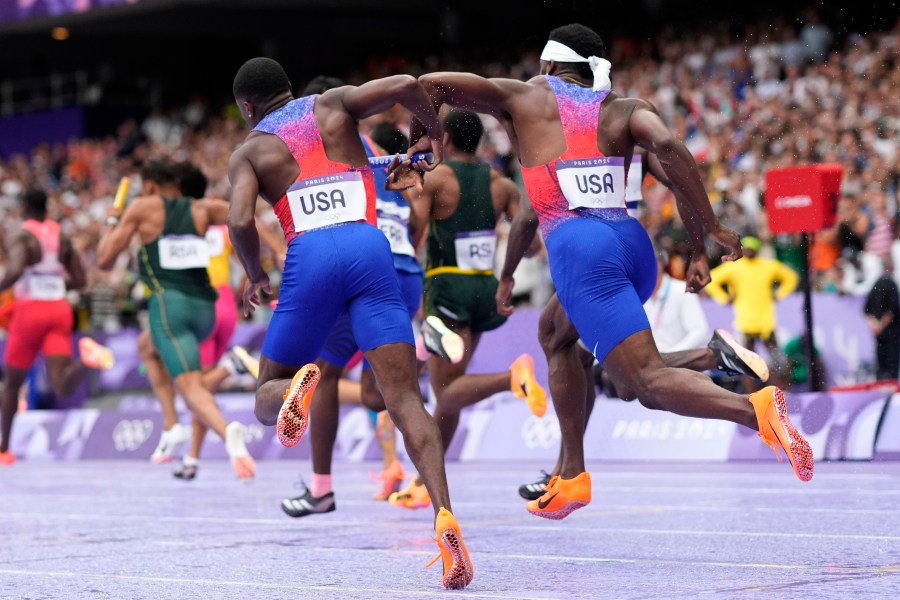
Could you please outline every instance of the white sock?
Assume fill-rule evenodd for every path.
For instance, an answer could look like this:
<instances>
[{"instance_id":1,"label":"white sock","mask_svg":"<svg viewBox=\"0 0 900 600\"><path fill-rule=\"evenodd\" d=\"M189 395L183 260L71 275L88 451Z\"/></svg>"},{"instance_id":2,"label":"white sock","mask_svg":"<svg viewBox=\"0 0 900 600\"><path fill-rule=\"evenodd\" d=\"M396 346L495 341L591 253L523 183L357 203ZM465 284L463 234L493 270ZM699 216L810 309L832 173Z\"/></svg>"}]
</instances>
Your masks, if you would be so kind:
<instances>
[{"instance_id":1,"label":"white sock","mask_svg":"<svg viewBox=\"0 0 900 600\"><path fill-rule=\"evenodd\" d=\"M200 459L195 456L191 456L190 454L185 454L180 463L187 467L196 467L200 465Z\"/></svg>"}]
</instances>

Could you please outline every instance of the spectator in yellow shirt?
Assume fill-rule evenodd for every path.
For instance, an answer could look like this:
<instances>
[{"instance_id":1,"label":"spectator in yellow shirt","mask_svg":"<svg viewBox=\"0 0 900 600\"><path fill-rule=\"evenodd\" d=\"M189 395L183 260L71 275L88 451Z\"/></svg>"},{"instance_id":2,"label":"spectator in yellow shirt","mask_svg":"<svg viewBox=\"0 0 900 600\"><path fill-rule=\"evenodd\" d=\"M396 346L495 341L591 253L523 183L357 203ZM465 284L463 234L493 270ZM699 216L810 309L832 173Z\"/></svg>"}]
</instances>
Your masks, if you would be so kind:
<instances>
[{"instance_id":1,"label":"spectator in yellow shirt","mask_svg":"<svg viewBox=\"0 0 900 600\"><path fill-rule=\"evenodd\" d=\"M762 242L757 238L749 236L741 240L744 251L744 259L725 263L711 271L712 282L705 288L710 297L723 304L733 303L735 315L734 327L744 335L744 345L753 351L756 340L761 340L770 352L778 348L774 335L776 325L775 301L790 295L797 287L799 278L795 270L776 260L757 257Z\"/></svg>"}]
</instances>

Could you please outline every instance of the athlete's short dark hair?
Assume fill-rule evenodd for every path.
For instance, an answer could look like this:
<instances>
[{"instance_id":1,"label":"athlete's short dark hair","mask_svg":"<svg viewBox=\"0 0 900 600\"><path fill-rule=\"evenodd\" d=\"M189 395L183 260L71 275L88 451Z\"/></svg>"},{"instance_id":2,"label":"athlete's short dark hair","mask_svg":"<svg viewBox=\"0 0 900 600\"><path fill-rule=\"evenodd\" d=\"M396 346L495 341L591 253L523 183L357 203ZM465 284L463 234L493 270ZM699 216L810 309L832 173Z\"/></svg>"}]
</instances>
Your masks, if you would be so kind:
<instances>
[{"instance_id":1,"label":"athlete's short dark hair","mask_svg":"<svg viewBox=\"0 0 900 600\"><path fill-rule=\"evenodd\" d=\"M344 81L340 78L322 75L319 75L311 80L303 90L302 95L303 96L322 94L327 91L334 88L341 87L345 85Z\"/></svg>"},{"instance_id":2,"label":"athlete's short dark hair","mask_svg":"<svg viewBox=\"0 0 900 600\"><path fill-rule=\"evenodd\" d=\"M291 88L289 78L281 65L275 60L264 57L258 57L249 60L240 67L233 81L233 94L236 99L244 99L256 104L266 102L285 92L289 92Z\"/></svg>"},{"instance_id":3,"label":"athlete's short dark hair","mask_svg":"<svg viewBox=\"0 0 900 600\"><path fill-rule=\"evenodd\" d=\"M47 209L47 195L42 189L36 188L31 188L25 192L22 198L22 204L29 212L36 213L46 213Z\"/></svg>"},{"instance_id":4,"label":"athlete's short dark hair","mask_svg":"<svg viewBox=\"0 0 900 600\"><path fill-rule=\"evenodd\" d=\"M474 112L458 109L452 109L445 118L443 124L444 129L453 145L465 153L474 154L477 149L484 131L483 125L478 115Z\"/></svg>"},{"instance_id":5,"label":"athlete's short dark hair","mask_svg":"<svg viewBox=\"0 0 900 600\"><path fill-rule=\"evenodd\" d=\"M183 195L195 199L199 199L205 197L208 180L200 168L188 161L175 165L176 176L180 188Z\"/></svg>"},{"instance_id":6,"label":"athlete's short dark hair","mask_svg":"<svg viewBox=\"0 0 900 600\"><path fill-rule=\"evenodd\" d=\"M409 146L409 140L394 124L386 122L380 122L374 129L371 135L372 140L389 154L392 155L406 152Z\"/></svg>"},{"instance_id":7,"label":"athlete's short dark hair","mask_svg":"<svg viewBox=\"0 0 900 600\"><path fill-rule=\"evenodd\" d=\"M601 37L593 30L578 23L574 23L558 27L550 32L549 40L558 42L567 46L584 58L591 56L605 57L605 45ZM584 77L591 79L593 75L587 62L583 63L564 63Z\"/></svg>"},{"instance_id":8,"label":"athlete's short dark hair","mask_svg":"<svg viewBox=\"0 0 900 600\"><path fill-rule=\"evenodd\" d=\"M177 177L174 166L169 160L152 160L145 164L141 170L141 177L143 181L151 181L159 185L163 185L173 183L177 183Z\"/></svg>"}]
</instances>

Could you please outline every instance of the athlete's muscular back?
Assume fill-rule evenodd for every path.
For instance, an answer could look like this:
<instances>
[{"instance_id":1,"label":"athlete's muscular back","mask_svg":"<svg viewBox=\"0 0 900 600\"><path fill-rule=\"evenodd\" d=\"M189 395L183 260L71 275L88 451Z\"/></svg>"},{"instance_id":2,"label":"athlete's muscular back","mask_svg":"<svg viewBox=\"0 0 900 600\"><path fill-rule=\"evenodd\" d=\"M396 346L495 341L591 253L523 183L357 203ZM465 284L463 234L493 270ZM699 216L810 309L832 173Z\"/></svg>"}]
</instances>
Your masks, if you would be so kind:
<instances>
[{"instance_id":1,"label":"athlete's muscular back","mask_svg":"<svg viewBox=\"0 0 900 600\"><path fill-rule=\"evenodd\" d=\"M425 180L422 192L410 194L418 216L426 218L431 217L441 220L449 218L455 213L459 205L461 191L459 182L452 168L443 163L433 171ZM492 169L490 185L494 213L498 221L505 216L511 220L515 215L520 195L517 187L512 181Z\"/></svg>"},{"instance_id":2,"label":"athlete's muscular back","mask_svg":"<svg viewBox=\"0 0 900 600\"><path fill-rule=\"evenodd\" d=\"M22 229L11 239L7 248L8 260L7 270L0 282L0 290L4 290L15 284L24 273L26 268L39 264L43 259L43 252L40 242L36 236L29 231ZM87 283L81 259L75 251L70 239L61 233L58 254L59 263L66 269L66 284L69 289L81 289Z\"/></svg>"},{"instance_id":3,"label":"athlete's muscular back","mask_svg":"<svg viewBox=\"0 0 900 600\"><path fill-rule=\"evenodd\" d=\"M132 201L121 215L121 222L117 227L102 238L98 250L98 266L102 269L110 269L119 253L127 247L132 237L137 234L142 244L148 244L159 238L165 228L166 212L162 196L155 195L139 197ZM227 222L229 204L223 200L213 199L192 200L191 205L192 220L199 235L204 236L210 225L221 225Z\"/></svg>"},{"instance_id":4,"label":"athlete's muscular back","mask_svg":"<svg viewBox=\"0 0 900 600\"><path fill-rule=\"evenodd\" d=\"M275 135L254 131L249 134L247 140L236 152L233 160L246 161L251 165L258 178L260 195L273 206L302 174L298 165L285 143ZM340 95L330 90L316 99L314 110L316 125L321 135L327 158L332 161L348 164L352 167L361 168L369 165L366 153L359 138L357 122L344 107Z\"/></svg>"},{"instance_id":5,"label":"athlete's muscular back","mask_svg":"<svg viewBox=\"0 0 900 600\"><path fill-rule=\"evenodd\" d=\"M566 142L556 97L546 77L539 76L525 82L508 79L487 79L469 73L433 73L419 79L438 109L445 104L493 115L504 125L522 166L528 168L549 164L566 153ZM598 152L608 156L620 156L628 166L636 144L655 155L672 185L685 197L695 215L704 226L710 237L730 250L729 260L740 257L740 242L736 233L720 225L712 210L696 165L689 151L667 128L652 104L642 99L624 98L611 91L602 102L598 117ZM576 76L559 72L567 81L588 87L588 82L579 82ZM410 138L415 142L421 134L421 129L414 120Z\"/></svg>"}]
</instances>

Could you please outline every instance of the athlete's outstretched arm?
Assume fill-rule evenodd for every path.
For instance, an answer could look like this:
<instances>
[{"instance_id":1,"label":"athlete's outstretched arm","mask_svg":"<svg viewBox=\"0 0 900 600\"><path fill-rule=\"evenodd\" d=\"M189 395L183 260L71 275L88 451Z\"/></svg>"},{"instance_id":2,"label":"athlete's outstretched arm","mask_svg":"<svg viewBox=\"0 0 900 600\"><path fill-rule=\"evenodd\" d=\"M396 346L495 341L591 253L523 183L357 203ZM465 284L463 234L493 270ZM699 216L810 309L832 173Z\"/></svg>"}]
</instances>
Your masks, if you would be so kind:
<instances>
[{"instance_id":1,"label":"athlete's outstretched arm","mask_svg":"<svg viewBox=\"0 0 900 600\"><path fill-rule=\"evenodd\" d=\"M13 286L22 276L27 266L27 253L24 241L21 234L16 236L7 247L7 268L0 282L0 292L4 291Z\"/></svg>"},{"instance_id":2,"label":"athlete's outstretched arm","mask_svg":"<svg viewBox=\"0 0 900 600\"><path fill-rule=\"evenodd\" d=\"M422 124L430 139L430 145L418 147L414 143L410 148L411 152L429 149L435 154L434 163L417 165L425 170L431 170L441 162L443 130L437 114L423 88L414 77L407 75L397 75L368 82L358 87L346 86L327 91L322 97L322 101L330 101L329 95L339 96L347 112L357 121L370 116L382 113L398 103L411 112L415 120Z\"/></svg>"},{"instance_id":3,"label":"athlete's outstretched arm","mask_svg":"<svg viewBox=\"0 0 900 600\"><path fill-rule=\"evenodd\" d=\"M489 79L470 73L440 72L421 76L418 80L431 100L433 109L438 112L443 104L491 115L502 120L508 119L508 105L511 98L530 89L529 84L509 79ZM423 124L414 119L411 124L410 137L411 144L415 144L425 134Z\"/></svg>"},{"instance_id":4,"label":"athlete's outstretched arm","mask_svg":"<svg viewBox=\"0 0 900 600\"><path fill-rule=\"evenodd\" d=\"M101 237L98 247L98 268L102 270L111 270L119 254L127 247L132 237L138 231L139 213L145 203L145 198L137 198L123 211L111 205L108 211L108 217L120 219L116 225L108 225Z\"/></svg>"},{"instance_id":5,"label":"athlete's outstretched arm","mask_svg":"<svg viewBox=\"0 0 900 600\"><path fill-rule=\"evenodd\" d=\"M666 126L653 106L647 102L640 102L634 109L629 120L630 131L636 142L650 153L656 156L671 184L671 188L682 196L702 221L706 232L717 242L731 251L723 260L736 260L742 256L739 236L736 232L720 224L711 207L696 164L693 157L683 143L677 139Z\"/></svg>"},{"instance_id":6,"label":"athlete's outstretched arm","mask_svg":"<svg viewBox=\"0 0 900 600\"><path fill-rule=\"evenodd\" d=\"M665 186L673 191L676 201L677 208L687 231L693 250L690 263L686 273L686 290L691 293L696 293L708 285L711 280L708 257L706 251L702 220L683 193L679 188L673 186L668 179L662 166L654 154L647 154L647 169L653 175Z\"/></svg>"},{"instance_id":7,"label":"athlete's outstretched arm","mask_svg":"<svg viewBox=\"0 0 900 600\"><path fill-rule=\"evenodd\" d=\"M488 79L471 73L440 72L419 76L419 81L432 101L433 107L437 110L444 104L494 116L499 119L507 119L509 115L509 102L515 95L525 93L531 89L531 84L511 79Z\"/></svg>"},{"instance_id":8,"label":"athlete's outstretched arm","mask_svg":"<svg viewBox=\"0 0 900 600\"><path fill-rule=\"evenodd\" d=\"M255 171L247 156L241 151L246 145L233 154L229 163L229 178L232 188L227 222L233 247L248 277L248 281L243 294L243 306L245 316L249 315L260 303L260 290L271 293L268 275L262 267L260 259L260 240L256 224L256 204L259 193L259 182Z\"/></svg>"},{"instance_id":9,"label":"athlete's outstretched arm","mask_svg":"<svg viewBox=\"0 0 900 600\"><path fill-rule=\"evenodd\" d=\"M496 298L498 312L506 316L512 314L513 309L509 304L515 282L513 276L517 267L529 249L536 235L539 221L528 196L524 195L521 199L510 229L504 263L501 273Z\"/></svg>"}]
</instances>

